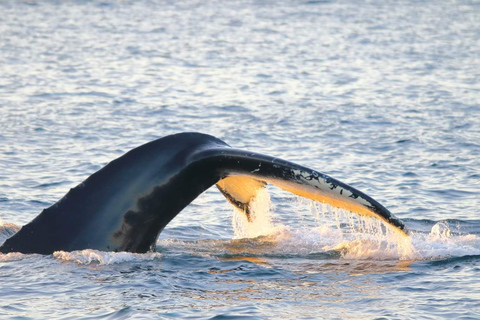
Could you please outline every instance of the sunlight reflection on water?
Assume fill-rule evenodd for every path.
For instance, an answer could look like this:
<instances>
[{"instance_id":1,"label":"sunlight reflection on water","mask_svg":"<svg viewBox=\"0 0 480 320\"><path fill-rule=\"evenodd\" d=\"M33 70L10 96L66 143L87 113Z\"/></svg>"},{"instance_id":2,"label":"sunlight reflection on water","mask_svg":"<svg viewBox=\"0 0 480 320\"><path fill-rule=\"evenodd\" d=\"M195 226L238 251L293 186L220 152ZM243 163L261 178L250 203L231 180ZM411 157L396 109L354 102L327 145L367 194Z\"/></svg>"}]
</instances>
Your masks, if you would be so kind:
<instances>
[{"instance_id":1,"label":"sunlight reflection on water","mask_svg":"<svg viewBox=\"0 0 480 320\"><path fill-rule=\"evenodd\" d=\"M0 257L2 287L0 299L1 317L49 318L88 317L202 318L243 316L249 318L478 318L479 220L479 94L480 71L479 10L474 2L461 0L441 3L415 1L234 1L228 2L174 1L0 1L0 198L1 221L22 226L102 166L140 144L179 131L198 131L215 135L233 146L280 157L317 169L362 190L385 205L414 231L412 238L413 253L404 254L385 239L352 231L351 217L303 203L277 189L268 188L274 209L256 230L243 228L217 190L209 190L174 219L158 240L158 253L138 257L122 253L76 252L48 256L11 254ZM242 239L243 235L264 237Z\"/></svg>"}]
</instances>

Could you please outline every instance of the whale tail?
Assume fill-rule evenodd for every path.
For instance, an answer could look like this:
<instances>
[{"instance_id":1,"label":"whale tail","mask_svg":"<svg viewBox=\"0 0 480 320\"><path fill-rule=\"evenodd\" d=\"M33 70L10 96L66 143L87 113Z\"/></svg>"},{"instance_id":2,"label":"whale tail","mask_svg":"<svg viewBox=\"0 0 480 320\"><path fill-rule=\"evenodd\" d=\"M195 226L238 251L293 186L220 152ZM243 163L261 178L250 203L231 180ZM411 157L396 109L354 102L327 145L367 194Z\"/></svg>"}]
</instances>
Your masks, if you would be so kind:
<instances>
[{"instance_id":1,"label":"whale tail","mask_svg":"<svg viewBox=\"0 0 480 320\"><path fill-rule=\"evenodd\" d=\"M337 208L344 209L363 216L370 216L381 220L407 236L408 232L402 221L398 219L379 203L364 193L346 184L319 172L284 160L254 153L249 153L239 150L230 149L221 155L233 162L237 161L237 164L225 165L224 172L225 177L215 184L229 202L246 214L248 219L250 214L250 205L259 190L269 183L299 196L330 205Z\"/></svg>"},{"instance_id":2,"label":"whale tail","mask_svg":"<svg viewBox=\"0 0 480 320\"><path fill-rule=\"evenodd\" d=\"M405 225L374 199L348 185L317 171L283 160L265 155L231 148L224 142L214 137L198 133L181 133L156 140L134 149L110 163L70 191L61 199L23 227L0 247L0 252L16 252L49 254L60 250L69 251L87 249L115 251L145 252L153 249L160 232L179 212L205 190L215 184L228 201L244 212L250 220L250 205L258 191L270 183L297 195L367 216L371 216L384 221L403 234L408 234Z\"/></svg>"}]
</instances>

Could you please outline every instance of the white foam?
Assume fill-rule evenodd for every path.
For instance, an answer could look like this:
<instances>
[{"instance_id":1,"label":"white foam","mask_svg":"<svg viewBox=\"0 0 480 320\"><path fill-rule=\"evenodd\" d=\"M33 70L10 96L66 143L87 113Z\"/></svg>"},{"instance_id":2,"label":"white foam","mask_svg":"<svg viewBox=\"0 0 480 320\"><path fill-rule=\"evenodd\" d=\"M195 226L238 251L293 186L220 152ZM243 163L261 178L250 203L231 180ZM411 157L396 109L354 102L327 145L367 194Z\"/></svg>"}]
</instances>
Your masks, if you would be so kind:
<instances>
[{"instance_id":1,"label":"white foam","mask_svg":"<svg viewBox=\"0 0 480 320\"><path fill-rule=\"evenodd\" d=\"M344 210L337 209L308 200L299 200L296 211L304 213L310 211L317 226L312 228L304 227L294 230L284 225L274 225L272 217L272 207L268 194L263 194L256 201L254 209L255 216L252 222L248 222L243 213L237 211L234 216L233 223L235 234L235 239L248 238L255 238L261 236L268 236L269 243L275 243L274 247L269 248L269 253L307 254L334 250L340 253L342 259L355 260L420 260L437 259L446 257L470 255L480 255L480 239L475 235L454 235L446 222L436 223L429 234L419 233L414 233L407 237L382 221L371 217L363 217ZM260 247L266 238L257 238Z\"/></svg>"},{"instance_id":2,"label":"white foam","mask_svg":"<svg viewBox=\"0 0 480 320\"><path fill-rule=\"evenodd\" d=\"M5 254L0 253L0 262L6 262L17 261L29 258L36 256L42 256L38 254L24 254L16 252L14 252Z\"/></svg>"},{"instance_id":3,"label":"white foam","mask_svg":"<svg viewBox=\"0 0 480 320\"><path fill-rule=\"evenodd\" d=\"M453 234L448 223L442 221L435 224L432 228L430 234L413 234L412 236L413 242L420 258L425 259L432 259L470 255L480 255L480 240L477 235L467 234Z\"/></svg>"},{"instance_id":4,"label":"white foam","mask_svg":"<svg viewBox=\"0 0 480 320\"><path fill-rule=\"evenodd\" d=\"M68 252L62 251L57 251L53 253L53 257L59 260L65 261L72 262L83 265L95 264L106 265L128 262L143 261L148 261L158 259L161 257L161 254L156 252L152 253L139 254L126 252L106 252L95 250L87 249L85 250Z\"/></svg>"}]
</instances>

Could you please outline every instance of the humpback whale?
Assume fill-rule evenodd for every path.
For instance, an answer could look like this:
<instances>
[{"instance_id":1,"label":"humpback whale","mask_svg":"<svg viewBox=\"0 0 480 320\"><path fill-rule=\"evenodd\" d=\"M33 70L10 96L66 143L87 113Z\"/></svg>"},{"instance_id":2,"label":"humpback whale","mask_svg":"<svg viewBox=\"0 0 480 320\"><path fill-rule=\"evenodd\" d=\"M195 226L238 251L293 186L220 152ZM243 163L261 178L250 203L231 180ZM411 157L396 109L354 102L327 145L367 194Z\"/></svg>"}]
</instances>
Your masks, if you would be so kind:
<instances>
[{"instance_id":1,"label":"humpback whale","mask_svg":"<svg viewBox=\"0 0 480 320\"><path fill-rule=\"evenodd\" d=\"M375 217L382 220L404 234L408 233L404 224L379 203L367 195L348 185L329 176L306 167L274 157L233 148L218 138L200 133L181 133L161 138L138 147L109 163L70 191L56 203L46 209L4 242L0 249L2 253L12 252L50 254L56 251L70 251L88 249L142 253L155 249L156 240L163 229L178 213L204 191L215 184L228 201L241 210L250 219L250 205L258 191L270 183L295 194L351 211L360 215Z\"/></svg>"}]
</instances>

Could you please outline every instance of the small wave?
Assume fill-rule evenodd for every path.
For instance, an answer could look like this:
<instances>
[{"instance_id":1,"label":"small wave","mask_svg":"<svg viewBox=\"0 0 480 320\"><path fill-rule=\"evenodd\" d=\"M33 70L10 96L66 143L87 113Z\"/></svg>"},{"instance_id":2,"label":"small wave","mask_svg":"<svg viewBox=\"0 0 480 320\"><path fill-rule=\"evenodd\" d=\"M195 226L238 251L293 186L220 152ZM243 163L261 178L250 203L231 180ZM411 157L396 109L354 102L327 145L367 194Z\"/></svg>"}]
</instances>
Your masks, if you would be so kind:
<instances>
[{"instance_id":1,"label":"small wave","mask_svg":"<svg viewBox=\"0 0 480 320\"><path fill-rule=\"evenodd\" d=\"M2 245L6 240L12 236L21 229L20 228L20 227L14 224L10 223L5 223L0 220L0 245Z\"/></svg>"},{"instance_id":2,"label":"small wave","mask_svg":"<svg viewBox=\"0 0 480 320\"><path fill-rule=\"evenodd\" d=\"M434 260L427 262L428 265L433 266L440 267L449 265L454 264L460 264L471 263L471 262L475 263L480 261L480 255L464 255L466 256L456 257L451 257L443 259L438 260Z\"/></svg>"},{"instance_id":3,"label":"small wave","mask_svg":"<svg viewBox=\"0 0 480 320\"><path fill-rule=\"evenodd\" d=\"M6 262L19 261L25 259L29 259L27 258L42 256L38 254L24 254L16 252L11 252L13 253L1 254L0 252L0 262Z\"/></svg>"},{"instance_id":4,"label":"small wave","mask_svg":"<svg viewBox=\"0 0 480 320\"><path fill-rule=\"evenodd\" d=\"M140 254L125 252L106 252L95 250L87 249L85 250L68 252L62 251L57 251L53 253L53 257L59 260L76 263L82 265L96 264L103 265L108 265L122 263L126 262L149 261L161 258L161 254L157 252L150 253Z\"/></svg>"}]
</instances>

